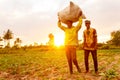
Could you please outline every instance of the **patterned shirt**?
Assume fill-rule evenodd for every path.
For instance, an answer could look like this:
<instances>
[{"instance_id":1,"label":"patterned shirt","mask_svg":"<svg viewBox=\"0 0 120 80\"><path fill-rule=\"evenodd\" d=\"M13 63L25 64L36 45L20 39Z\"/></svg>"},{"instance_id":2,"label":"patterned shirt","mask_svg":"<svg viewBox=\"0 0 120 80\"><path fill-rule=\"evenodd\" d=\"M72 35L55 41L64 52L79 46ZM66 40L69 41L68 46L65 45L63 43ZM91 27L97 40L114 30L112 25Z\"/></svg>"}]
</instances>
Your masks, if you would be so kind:
<instances>
[{"instance_id":1,"label":"patterned shirt","mask_svg":"<svg viewBox=\"0 0 120 80\"><path fill-rule=\"evenodd\" d=\"M96 50L97 48L97 34L95 29L93 28L89 28L91 29L86 30L88 29L84 30L83 35L84 33L84 49L87 50Z\"/></svg>"}]
</instances>

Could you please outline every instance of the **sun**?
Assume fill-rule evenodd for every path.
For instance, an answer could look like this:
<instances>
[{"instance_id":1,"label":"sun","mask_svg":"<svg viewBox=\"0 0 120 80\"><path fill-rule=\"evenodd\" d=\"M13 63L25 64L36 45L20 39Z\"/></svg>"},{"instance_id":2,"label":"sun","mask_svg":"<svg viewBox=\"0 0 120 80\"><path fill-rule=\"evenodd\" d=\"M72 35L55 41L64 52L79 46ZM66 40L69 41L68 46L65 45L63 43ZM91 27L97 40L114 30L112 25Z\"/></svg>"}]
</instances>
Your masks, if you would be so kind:
<instances>
[{"instance_id":1,"label":"sun","mask_svg":"<svg viewBox=\"0 0 120 80\"><path fill-rule=\"evenodd\" d=\"M55 34L54 37L55 42L55 46L59 46L64 45L64 36L61 34Z\"/></svg>"}]
</instances>

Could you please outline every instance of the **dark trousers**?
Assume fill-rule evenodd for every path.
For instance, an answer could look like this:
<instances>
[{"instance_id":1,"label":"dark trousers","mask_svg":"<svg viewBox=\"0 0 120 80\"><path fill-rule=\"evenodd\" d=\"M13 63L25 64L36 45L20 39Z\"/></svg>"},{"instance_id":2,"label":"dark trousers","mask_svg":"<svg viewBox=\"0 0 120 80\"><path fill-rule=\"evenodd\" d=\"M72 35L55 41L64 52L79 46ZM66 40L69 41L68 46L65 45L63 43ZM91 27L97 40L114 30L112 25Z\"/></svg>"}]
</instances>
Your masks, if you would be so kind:
<instances>
[{"instance_id":1,"label":"dark trousers","mask_svg":"<svg viewBox=\"0 0 120 80\"><path fill-rule=\"evenodd\" d=\"M79 73L80 71L80 67L79 69L78 63L76 57L76 47L72 46L67 46L66 49L66 55L69 67L70 72L72 75L73 71L73 67L72 64L73 62L76 67Z\"/></svg>"},{"instance_id":2,"label":"dark trousers","mask_svg":"<svg viewBox=\"0 0 120 80\"><path fill-rule=\"evenodd\" d=\"M85 50L84 53L85 66L87 73L89 70L89 64L88 60L90 52L91 52L94 64L94 68L96 73L98 71L98 67L97 56L97 50Z\"/></svg>"}]
</instances>

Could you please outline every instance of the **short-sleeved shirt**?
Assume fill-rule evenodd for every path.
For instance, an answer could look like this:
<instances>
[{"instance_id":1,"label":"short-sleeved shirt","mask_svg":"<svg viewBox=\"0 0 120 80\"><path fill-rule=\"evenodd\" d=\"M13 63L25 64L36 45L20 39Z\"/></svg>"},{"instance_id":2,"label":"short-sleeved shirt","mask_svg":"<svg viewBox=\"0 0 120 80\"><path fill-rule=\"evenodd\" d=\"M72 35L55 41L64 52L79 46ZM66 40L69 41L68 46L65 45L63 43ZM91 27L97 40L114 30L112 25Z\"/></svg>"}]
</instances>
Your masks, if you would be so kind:
<instances>
[{"instance_id":1,"label":"short-sleeved shirt","mask_svg":"<svg viewBox=\"0 0 120 80\"><path fill-rule=\"evenodd\" d=\"M97 48L97 34L95 29L93 28L89 28L91 29L86 30L88 29L84 30L83 35L84 33L83 37L84 35L84 49L87 50L96 50Z\"/></svg>"}]
</instances>

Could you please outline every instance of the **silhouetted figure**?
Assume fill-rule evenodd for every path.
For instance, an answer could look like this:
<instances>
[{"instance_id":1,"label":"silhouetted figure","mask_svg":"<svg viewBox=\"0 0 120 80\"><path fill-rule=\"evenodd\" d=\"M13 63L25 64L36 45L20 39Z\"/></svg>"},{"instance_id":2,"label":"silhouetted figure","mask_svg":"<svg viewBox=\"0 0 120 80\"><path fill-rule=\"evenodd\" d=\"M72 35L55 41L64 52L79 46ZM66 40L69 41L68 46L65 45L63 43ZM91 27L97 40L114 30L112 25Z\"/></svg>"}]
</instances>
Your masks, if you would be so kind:
<instances>
[{"instance_id":1,"label":"silhouetted figure","mask_svg":"<svg viewBox=\"0 0 120 80\"><path fill-rule=\"evenodd\" d=\"M48 35L49 39L48 45L50 46L54 46L54 35L51 33Z\"/></svg>"}]
</instances>

